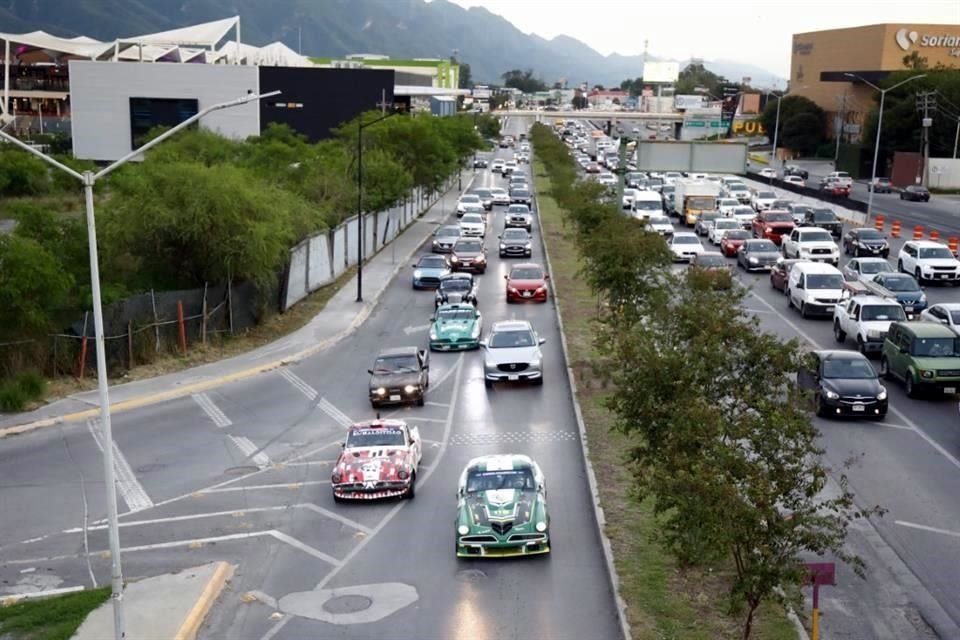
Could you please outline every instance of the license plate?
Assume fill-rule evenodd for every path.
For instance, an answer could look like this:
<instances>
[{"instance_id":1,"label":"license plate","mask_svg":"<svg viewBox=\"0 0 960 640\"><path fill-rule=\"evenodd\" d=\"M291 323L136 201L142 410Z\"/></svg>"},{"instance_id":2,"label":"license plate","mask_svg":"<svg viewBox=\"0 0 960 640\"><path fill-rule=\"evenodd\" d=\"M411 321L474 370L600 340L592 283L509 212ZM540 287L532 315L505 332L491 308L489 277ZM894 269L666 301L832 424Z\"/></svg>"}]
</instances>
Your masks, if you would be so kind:
<instances>
[{"instance_id":1,"label":"license plate","mask_svg":"<svg viewBox=\"0 0 960 640\"><path fill-rule=\"evenodd\" d=\"M911 313L914 311L914 307L912 306L905 306L904 309L906 313Z\"/></svg>"},{"instance_id":2,"label":"license plate","mask_svg":"<svg viewBox=\"0 0 960 640\"><path fill-rule=\"evenodd\" d=\"M948 277L947 274L937 274L937 277L941 279L945 279Z\"/></svg>"},{"instance_id":3,"label":"license plate","mask_svg":"<svg viewBox=\"0 0 960 640\"><path fill-rule=\"evenodd\" d=\"M442 350L449 350L450 348L450 346L448 345L441 345L440 348Z\"/></svg>"},{"instance_id":4,"label":"license plate","mask_svg":"<svg viewBox=\"0 0 960 640\"><path fill-rule=\"evenodd\" d=\"M956 388L954 387L945 387L944 389L944 393L947 394L955 394L956 392Z\"/></svg>"},{"instance_id":5,"label":"license plate","mask_svg":"<svg viewBox=\"0 0 960 640\"><path fill-rule=\"evenodd\" d=\"M517 375L509 375L508 378L509 381L517 381L519 380L519 376Z\"/></svg>"},{"instance_id":6,"label":"license plate","mask_svg":"<svg viewBox=\"0 0 960 640\"><path fill-rule=\"evenodd\" d=\"M855 412L864 412L865 410L865 406L863 405L853 405L851 409Z\"/></svg>"},{"instance_id":7,"label":"license plate","mask_svg":"<svg viewBox=\"0 0 960 640\"><path fill-rule=\"evenodd\" d=\"M396 402L401 400L401 396L399 395L389 395L389 400L393 402Z\"/></svg>"},{"instance_id":8,"label":"license plate","mask_svg":"<svg viewBox=\"0 0 960 640\"><path fill-rule=\"evenodd\" d=\"M532 292L527 291L523 293L524 297L530 297L532 296Z\"/></svg>"}]
</instances>

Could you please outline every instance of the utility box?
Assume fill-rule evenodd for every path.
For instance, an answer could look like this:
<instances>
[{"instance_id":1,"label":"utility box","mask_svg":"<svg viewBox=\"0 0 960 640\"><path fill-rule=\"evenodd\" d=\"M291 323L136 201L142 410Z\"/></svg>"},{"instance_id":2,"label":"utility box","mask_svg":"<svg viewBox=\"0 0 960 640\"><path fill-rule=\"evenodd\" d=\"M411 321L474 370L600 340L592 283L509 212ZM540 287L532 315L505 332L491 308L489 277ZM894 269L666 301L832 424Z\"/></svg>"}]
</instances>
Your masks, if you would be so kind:
<instances>
[{"instance_id":1,"label":"utility box","mask_svg":"<svg viewBox=\"0 0 960 640\"><path fill-rule=\"evenodd\" d=\"M455 97L449 96L432 96L430 99L430 110L433 115L442 117L455 115L457 111L457 101Z\"/></svg>"}]
</instances>

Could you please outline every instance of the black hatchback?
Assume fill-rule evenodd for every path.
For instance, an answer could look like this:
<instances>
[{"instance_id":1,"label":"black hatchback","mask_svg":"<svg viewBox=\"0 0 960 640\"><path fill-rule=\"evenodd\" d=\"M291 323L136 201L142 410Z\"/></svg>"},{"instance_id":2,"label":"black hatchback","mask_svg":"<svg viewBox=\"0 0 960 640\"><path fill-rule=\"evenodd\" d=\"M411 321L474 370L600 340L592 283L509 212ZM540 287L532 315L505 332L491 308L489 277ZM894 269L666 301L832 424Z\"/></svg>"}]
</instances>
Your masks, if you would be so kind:
<instances>
[{"instance_id":1,"label":"black hatchback","mask_svg":"<svg viewBox=\"0 0 960 640\"><path fill-rule=\"evenodd\" d=\"M888 408L887 391L880 382L878 375L865 355L856 352L843 350L819 350L811 353L807 365L798 372L797 381L801 390L808 393L818 417L861 417L877 420L885 418Z\"/></svg>"}]
</instances>

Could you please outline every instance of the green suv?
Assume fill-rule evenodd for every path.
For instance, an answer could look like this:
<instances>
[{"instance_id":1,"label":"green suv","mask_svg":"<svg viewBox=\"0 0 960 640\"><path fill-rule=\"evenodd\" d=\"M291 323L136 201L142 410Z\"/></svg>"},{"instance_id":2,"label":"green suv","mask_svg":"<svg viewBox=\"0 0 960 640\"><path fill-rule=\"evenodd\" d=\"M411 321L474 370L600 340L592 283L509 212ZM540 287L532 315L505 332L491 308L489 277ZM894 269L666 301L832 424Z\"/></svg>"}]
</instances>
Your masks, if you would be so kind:
<instances>
[{"instance_id":1,"label":"green suv","mask_svg":"<svg viewBox=\"0 0 960 640\"><path fill-rule=\"evenodd\" d=\"M906 394L912 398L918 397L922 391L933 390L943 394L956 394L960 384L960 338L949 328L940 324L924 322L895 322L890 325L882 350L879 374L889 380L896 378L904 381Z\"/></svg>"}]
</instances>

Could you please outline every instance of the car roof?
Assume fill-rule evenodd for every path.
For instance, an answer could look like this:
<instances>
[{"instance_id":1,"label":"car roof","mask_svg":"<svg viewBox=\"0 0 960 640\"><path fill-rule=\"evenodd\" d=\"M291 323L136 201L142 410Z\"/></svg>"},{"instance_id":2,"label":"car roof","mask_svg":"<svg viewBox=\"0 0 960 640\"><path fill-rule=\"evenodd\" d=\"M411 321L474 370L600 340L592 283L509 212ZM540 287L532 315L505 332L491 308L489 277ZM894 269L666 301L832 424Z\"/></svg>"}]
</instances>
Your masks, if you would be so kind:
<instances>
[{"instance_id":1,"label":"car roof","mask_svg":"<svg viewBox=\"0 0 960 640\"><path fill-rule=\"evenodd\" d=\"M814 231L819 232L828 233L826 230L820 227L805 226L801 227L797 227L794 231L805 232L809 232Z\"/></svg>"},{"instance_id":2,"label":"car roof","mask_svg":"<svg viewBox=\"0 0 960 640\"><path fill-rule=\"evenodd\" d=\"M885 305L883 306L900 305L894 300L875 295L858 295L854 297L860 305Z\"/></svg>"},{"instance_id":3,"label":"car roof","mask_svg":"<svg viewBox=\"0 0 960 640\"><path fill-rule=\"evenodd\" d=\"M917 337L945 337L956 338L957 334L950 328L935 322L898 322L903 328Z\"/></svg>"},{"instance_id":4,"label":"car roof","mask_svg":"<svg viewBox=\"0 0 960 640\"><path fill-rule=\"evenodd\" d=\"M478 311L474 305L467 303L443 303L438 307L438 311L443 309L452 310L461 310Z\"/></svg>"},{"instance_id":5,"label":"car roof","mask_svg":"<svg viewBox=\"0 0 960 640\"><path fill-rule=\"evenodd\" d=\"M946 248L946 245L938 242L927 240L919 240L915 241L909 241L905 243L918 248Z\"/></svg>"},{"instance_id":6,"label":"car roof","mask_svg":"<svg viewBox=\"0 0 960 640\"><path fill-rule=\"evenodd\" d=\"M813 353L822 361L830 359L845 360L861 360L869 362L868 358L863 354L856 351L837 349L825 349L821 350L814 350Z\"/></svg>"},{"instance_id":7,"label":"car roof","mask_svg":"<svg viewBox=\"0 0 960 640\"><path fill-rule=\"evenodd\" d=\"M497 454L495 455L487 455L474 458L469 461L466 466L466 470L470 471L480 469L493 471L497 469L509 470L523 468L534 468L534 461L529 456L521 454Z\"/></svg>"},{"instance_id":8,"label":"car roof","mask_svg":"<svg viewBox=\"0 0 960 640\"><path fill-rule=\"evenodd\" d=\"M841 275L839 270L831 265L823 263L810 261L810 262L797 263L793 269L799 269L803 272L812 273Z\"/></svg>"},{"instance_id":9,"label":"car roof","mask_svg":"<svg viewBox=\"0 0 960 640\"><path fill-rule=\"evenodd\" d=\"M362 429L388 427L401 428L406 428L408 424L404 421L396 419L378 419L359 422L350 425L347 429Z\"/></svg>"},{"instance_id":10,"label":"car roof","mask_svg":"<svg viewBox=\"0 0 960 640\"><path fill-rule=\"evenodd\" d=\"M381 350L378 354L377 358L401 355L416 355L419 351L418 346L401 346L403 347L398 347Z\"/></svg>"},{"instance_id":11,"label":"car roof","mask_svg":"<svg viewBox=\"0 0 960 640\"><path fill-rule=\"evenodd\" d=\"M493 322L490 330L491 332L521 330L533 330L532 324L526 320L521 320L513 319Z\"/></svg>"}]
</instances>

